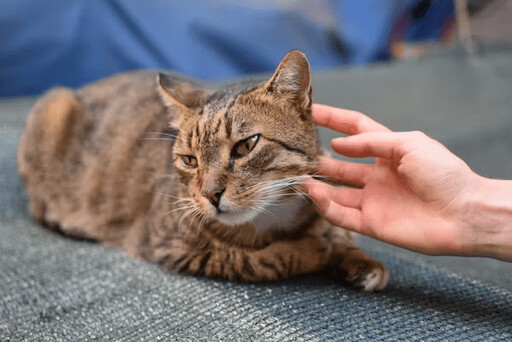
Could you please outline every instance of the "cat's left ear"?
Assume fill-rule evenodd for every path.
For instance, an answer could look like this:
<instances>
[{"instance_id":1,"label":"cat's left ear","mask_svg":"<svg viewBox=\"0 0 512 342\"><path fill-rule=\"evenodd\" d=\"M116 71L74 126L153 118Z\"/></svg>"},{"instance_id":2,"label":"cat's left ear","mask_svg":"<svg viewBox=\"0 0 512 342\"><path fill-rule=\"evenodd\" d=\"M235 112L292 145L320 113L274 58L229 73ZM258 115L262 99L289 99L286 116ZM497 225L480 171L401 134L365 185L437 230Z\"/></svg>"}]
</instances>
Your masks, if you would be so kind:
<instances>
[{"instance_id":1,"label":"cat's left ear","mask_svg":"<svg viewBox=\"0 0 512 342\"><path fill-rule=\"evenodd\" d=\"M312 98L311 77L310 66L305 54L298 50L292 50L282 60L271 78L265 83L264 87L266 91L282 98L284 98L297 105L303 109L307 109L311 106Z\"/></svg>"}]
</instances>

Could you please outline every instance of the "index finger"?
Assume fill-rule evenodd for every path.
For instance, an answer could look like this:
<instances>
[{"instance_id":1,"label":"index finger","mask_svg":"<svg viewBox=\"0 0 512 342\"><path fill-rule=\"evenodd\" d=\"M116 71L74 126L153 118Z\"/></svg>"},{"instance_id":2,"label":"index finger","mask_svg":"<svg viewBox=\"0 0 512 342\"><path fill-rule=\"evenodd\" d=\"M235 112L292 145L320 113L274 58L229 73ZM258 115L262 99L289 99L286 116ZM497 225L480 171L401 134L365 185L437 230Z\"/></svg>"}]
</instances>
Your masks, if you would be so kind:
<instances>
[{"instance_id":1,"label":"index finger","mask_svg":"<svg viewBox=\"0 0 512 342\"><path fill-rule=\"evenodd\" d=\"M313 116L314 120L317 125L329 128L345 134L352 135L367 132L385 131L387 132L391 131L388 128L365 115L365 114L355 111L332 107L327 105L313 104Z\"/></svg>"}]
</instances>

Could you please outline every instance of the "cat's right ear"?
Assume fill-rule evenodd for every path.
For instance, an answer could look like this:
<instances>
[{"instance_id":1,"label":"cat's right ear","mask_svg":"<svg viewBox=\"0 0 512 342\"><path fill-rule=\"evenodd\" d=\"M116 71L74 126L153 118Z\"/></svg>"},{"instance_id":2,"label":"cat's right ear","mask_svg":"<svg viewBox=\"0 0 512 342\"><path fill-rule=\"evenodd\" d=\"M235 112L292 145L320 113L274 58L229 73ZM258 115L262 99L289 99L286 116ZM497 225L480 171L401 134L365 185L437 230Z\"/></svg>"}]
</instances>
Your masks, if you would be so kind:
<instances>
[{"instance_id":1,"label":"cat's right ear","mask_svg":"<svg viewBox=\"0 0 512 342\"><path fill-rule=\"evenodd\" d=\"M191 114L203 103L207 96L207 92L204 88L190 80L183 79L178 76L166 74L167 73L159 73L157 76L157 87L161 97L166 106L176 108L179 114L180 119L181 119L188 114Z\"/></svg>"},{"instance_id":2,"label":"cat's right ear","mask_svg":"<svg viewBox=\"0 0 512 342\"><path fill-rule=\"evenodd\" d=\"M157 83L160 94L164 102L169 106L181 105L191 109L197 108L204 101L207 92L201 85L191 80L183 79L179 76L171 75L163 73L159 73L157 77Z\"/></svg>"}]
</instances>

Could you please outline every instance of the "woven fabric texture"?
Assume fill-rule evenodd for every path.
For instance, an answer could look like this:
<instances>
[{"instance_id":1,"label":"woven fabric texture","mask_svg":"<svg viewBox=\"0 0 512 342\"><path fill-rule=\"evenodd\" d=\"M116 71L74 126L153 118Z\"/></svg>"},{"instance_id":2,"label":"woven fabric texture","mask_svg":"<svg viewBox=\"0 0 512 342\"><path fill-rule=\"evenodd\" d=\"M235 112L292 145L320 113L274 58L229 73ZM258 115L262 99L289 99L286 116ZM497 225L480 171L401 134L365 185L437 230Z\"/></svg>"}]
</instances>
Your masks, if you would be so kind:
<instances>
[{"instance_id":1,"label":"woven fabric texture","mask_svg":"<svg viewBox=\"0 0 512 342\"><path fill-rule=\"evenodd\" d=\"M322 278L310 276L282 282L256 285L225 282L170 274L153 265L129 258L121 251L86 242L72 240L36 226L28 217L22 184L16 174L15 150L25 114L1 118L0 180L0 341L315 341L407 340L412 341L512 341L512 296L511 292L381 252L374 255L389 267L392 276L388 288L381 293L369 294L347 288ZM13 104L2 102L3 109Z\"/></svg>"}]
</instances>

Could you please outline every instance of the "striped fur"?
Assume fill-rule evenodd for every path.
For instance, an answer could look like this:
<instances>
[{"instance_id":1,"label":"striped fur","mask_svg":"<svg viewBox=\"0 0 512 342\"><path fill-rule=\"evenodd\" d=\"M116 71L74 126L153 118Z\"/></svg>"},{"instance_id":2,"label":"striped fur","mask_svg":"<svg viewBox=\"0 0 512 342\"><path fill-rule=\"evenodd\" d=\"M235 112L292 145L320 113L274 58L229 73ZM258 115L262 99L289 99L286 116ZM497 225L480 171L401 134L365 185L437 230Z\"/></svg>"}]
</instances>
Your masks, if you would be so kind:
<instances>
[{"instance_id":1,"label":"striped fur","mask_svg":"<svg viewBox=\"0 0 512 342\"><path fill-rule=\"evenodd\" d=\"M387 271L379 262L366 256L354 246L352 234L341 228L333 226L319 216L300 186L315 165L317 156L321 151L311 114L312 103L309 64L302 52L292 51L283 60L272 77L266 81L247 81L220 88L211 88L174 74L146 71L123 74L106 79L76 91L60 88L48 92L35 105L30 114L18 150L18 166L25 183L30 201L30 210L35 220L71 236L95 240L105 245L121 247L133 256L157 263L168 270L217 278L255 282L277 280L308 273L323 272L369 291L381 289L387 284Z\"/></svg>"}]
</instances>

